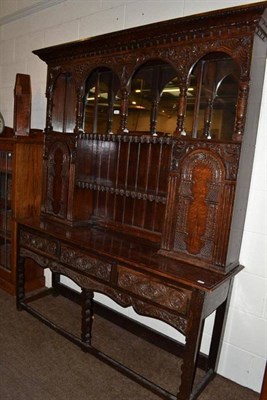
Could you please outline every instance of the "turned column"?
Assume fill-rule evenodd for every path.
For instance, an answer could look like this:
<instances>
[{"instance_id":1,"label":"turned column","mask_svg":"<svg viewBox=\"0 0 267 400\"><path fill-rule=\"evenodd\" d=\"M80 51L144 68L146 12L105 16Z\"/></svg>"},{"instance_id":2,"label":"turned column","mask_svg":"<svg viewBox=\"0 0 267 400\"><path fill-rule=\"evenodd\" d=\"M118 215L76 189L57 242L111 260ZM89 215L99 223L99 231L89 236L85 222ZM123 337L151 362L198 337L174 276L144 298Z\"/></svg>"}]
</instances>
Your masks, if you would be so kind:
<instances>
[{"instance_id":1,"label":"turned column","mask_svg":"<svg viewBox=\"0 0 267 400\"><path fill-rule=\"evenodd\" d=\"M186 132L185 131L184 126L186 111L187 95L187 91L188 87L187 82L180 82L179 87L180 90L178 99L177 108L177 122L176 129L174 132L174 136L186 136Z\"/></svg>"},{"instance_id":2,"label":"turned column","mask_svg":"<svg viewBox=\"0 0 267 400\"><path fill-rule=\"evenodd\" d=\"M91 346L92 327L93 319L93 306L94 302L93 300L94 294L92 290L90 290L82 288L81 296L82 306L82 317L81 336L82 348L87 348Z\"/></svg>"},{"instance_id":3,"label":"turned column","mask_svg":"<svg viewBox=\"0 0 267 400\"><path fill-rule=\"evenodd\" d=\"M129 93L125 86L124 88L121 89L121 97L120 116L120 127L118 131L119 134L124 134L129 132L128 128L127 128L128 108L128 101Z\"/></svg>"},{"instance_id":4,"label":"turned column","mask_svg":"<svg viewBox=\"0 0 267 400\"><path fill-rule=\"evenodd\" d=\"M238 95L237 106L235 123L234 134L232 138L234 140L241 141L244 131L245 120L247 104L249 88L249 84L248 81L241 81L239 85L239 90Z\"/></svg>"},{"instance_id":5,"label":"turned column","mask_svg":"<svg viewBox=\"0 0 267 400\"><path fill-rule=\"evenodd\" d=\"M79 88L77 91L76 113L76 121L74 131L76 133L83 131L83 122L84 104L84 95L83 91Z\"/></svg>"}]
</instances>

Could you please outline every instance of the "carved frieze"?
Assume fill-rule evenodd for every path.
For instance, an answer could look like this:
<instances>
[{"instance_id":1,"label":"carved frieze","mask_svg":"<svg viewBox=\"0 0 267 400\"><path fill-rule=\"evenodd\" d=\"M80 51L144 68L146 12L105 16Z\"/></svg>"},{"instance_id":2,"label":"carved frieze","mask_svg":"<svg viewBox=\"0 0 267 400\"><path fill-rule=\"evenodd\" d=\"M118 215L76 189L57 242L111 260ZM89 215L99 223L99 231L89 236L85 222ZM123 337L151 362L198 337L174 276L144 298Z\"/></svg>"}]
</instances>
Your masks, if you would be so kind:
<instances>
[{"instance_id":1,"label":"carved frieze","mask_svg":"<svg viewBox=\"0 0 267 400\"><path fill-rule=\"evenodd\" d=\"M50 262L51 264L51 260L45 257L40 255L35 252L24 248L20 248L20 256L26 258L30 258L34 260L37 264L43 268L49 268Z\"/></svg>"},{"instance_id":2,"label":"carved frieze","mask_svg":"<svg viewBox=\"0 0 267 400\"><path fill-rule=\"evenodd\" d=\"M200 18L195 16L161 22L159 26L154 25L150 26L143 26L133 29L126 33L116 32L109 34L109 40L104 36L93 38L76 43L71 46L67 46L59 51L50 52L46 49L43 51L34 51L44 60L52 64L57 62L63 64L66 59L81 63L90 57L92 59L100 57L112 58L112 54L116 54L127 57L128 53L134 53L155 48L169 48L178 44L182 45L186 42L201 44L207 42L210 49L210 42L214 43L218 42L229 47L227 37L230 31L235 34L233 41L233 46L239 47L237 41L241 41L249 40L256 26L258 32L260 26L263 33L267 30L263 28L262 17L259 24L255 21L259 20L259 16L256 12L250 16L244 12L244 16L239 15L235 20L235 12L225 14L221 11L220 15L207 16ZM267 36L262 34L263 39Z\"/></svg>"},{"instance_id":3,"label":"carved frieze","mask_svg":"<svg viewBox=\"0 0 267 400\"><path fill-rule=\"evenodd\" d=\"M150 317L158 319L172 326L178 330L182 333L185 334L187 329L187 319L180 316L172 313L163 309L162 308L145 302L134 298L132 300L132 305L135 311L139 314Z\"/></svg>"},{"instance_id":4,"label":"carved frieze","mask_svg":"<svg viewBox=\"0 0 267 400\"><path fill-rule=\"evenodd\" d=\"M118 286L143 298L147 299L152 302L159 304L169 309L173 310L186 316L191 296L191 292L185 289L175 289L166 285L156 282L145 276L141 274L135 274L129 271L125 270L120 270L118 280Z\"/></svg>"},{"instance_id":5,"label":"carved frieze","mask_svg":"<svg viewBox=\"0 0 267 400\"><path fill-rule=\"evenodd\" d=\"M232 55L241 67L241 79L248 78L248 74L251 54L252 42L250 35L224 40L219 39L217 40L212 39L203 41L195 41L195 44L186 45L177 40L161 46L153 46L153 43L147 43L144 47L140 46L138 54L134 51L129 50L121 54L116 54L116 57L102 54L92 55L90 61L75 62L72 72L76 82L77 87L84 87L84 83L93 70L101 65L111 69L116 72L121 82L121 87L126 87L135 71L143 64L152 59L160 59L172 64L177 71L179 81L184 82L188 80L190 71L193 65L208 52L212 51L217 52L224 52ZM59 73L59 67L51 68L50 87ZM60 71L64 71L64 67L60 67Z\"/></svg>"},{"instance_id":6,"label":"carved frieze","mask_svg":"<svg viewBox=\"0 0 267 400\"><path fill-rule=\"evenodd\" d=\"M60 261L74 267L76 269L84 272L109 282L112 268L112 266L110 263L105 262L100 259L94 258L88 255L77 249L62 245L60 255Z\"/></svg>"},{"instance_id":7,"label":"carved frieze","mask_svg":"<svg viewBox=\"0 0 267 400\"><path fill-rule=\"evenodd\" d=\"M57 252L57 242L53 240L45 238L41 236L38 236L35 234L21 230L20 233L20 246L25 246L32 249L41 251L46 254L55 256Z\"/></svg>"},{"instance_id":8,"label":"carved frieze","mask_svg":"<svg viewBox=\"0 0 267 400\"><path fill-rule=\"evenodd\" d=\"M144 300L128 294L121 290L95 280L63 265L58 262L49 259L29 250L21 248L20 251L20 257L31 258L37 262L41 267L50 269L55 273L63 274L74 281L78 285L82 288L85 289L99 292L108 296L123 307L127 307L132 306L138 314L158 319L174 327L184 334L186 333L188 323L187 318L177 314L177 307L181 309L181 304L180 300L186 304L189 302L190 292L186 294L180 296L179 292L173 294L171 288L164 293L156 287L149 292L142 296ZM149 298L150 293L154 299L156 294L158 304L151 304L151 301L146 302ZM170 299L168 303L164 299L170 295ZM166 310L169 304L171 310ZM170 312L174 307L175 313ZM142 293L136 293L140 296ZM161 304L161 299L164 302Z\"/></svg>"}]
</instances>

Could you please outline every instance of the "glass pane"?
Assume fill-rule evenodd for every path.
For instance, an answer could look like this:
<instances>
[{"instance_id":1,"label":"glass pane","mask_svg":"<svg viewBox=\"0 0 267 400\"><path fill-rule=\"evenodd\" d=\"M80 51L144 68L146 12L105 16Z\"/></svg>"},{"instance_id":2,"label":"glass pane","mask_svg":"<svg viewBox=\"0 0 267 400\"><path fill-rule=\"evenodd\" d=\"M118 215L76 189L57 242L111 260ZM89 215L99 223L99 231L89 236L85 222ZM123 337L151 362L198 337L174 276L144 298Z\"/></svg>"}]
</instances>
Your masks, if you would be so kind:
<instances>
[{"instance_id":1,"label":"glass pane","mask_svg":"<svg viewBox=\"0 0 267 400\"><path fill-rule=\"evenodd\" d=\"M213 108L213 115L212 134L214 138L224 140L231 140L234 128L235 119L236 105L238 93L238 83L233 76L226 76L220 84L217 93L214 103Z\"/></svg>"},{"instance_id":2,"label":"glass pane","mask_svg":"<svg viewBox=\"0 0 267 400\"><path fill-rule=\"evenodd\" d=\"M87 83L84 112L84 131L91 133L102 133L102 134L113 131L116 132L119 126L120 119L119 110L120 109L119 96L116 94L119 86L118 79L111 70L103 69L98 69L88 78Z\"/></svg>"},{"instance_id":3,"label":"glass pane","mask_svg":"<svg viewBox=\"0 0 267 400\"><path fill-rule=\"evenodd\" d=\"M152 104L152 88L153 66L146 66L139 69L136 73L132 79L131 84L131 91L128 100L128 127L129 131L150 131L150 120Z\"/></svg>"},{"instance_id":4,"label":"glass pane","mask_svg":"<svg viewBox=\"0 0 267 400\"><path fill-rule=\"evenodd\" d=\"M2 151L0 153L0 266L5 269L10 270L10 260L11 254L10 250L11 234L11 221L12 215L11 206L12 184L12 152Z\"/></svg>"},{"instance_id":5,"label":"glass pane","mask_svg":"<svg viewBox=\"0 0 267 400\"><path fill-rule=\"evenodd\" d=\"M230 140L234 132L235 115L238 92L238 82L240 73L239 69L232 59L227 55L223 53L212 53L200 60L193 69L190 78L190 84L187 95L187 106L185 124L185 129L189 136L197 138L203 138L219 140Z\"/></svg>"},{"instance_id":6,"label":"glass pane","mask_svg":"<svg viewBox=\"0 0 267 400\"><path fill-rule=\"evenodd\" d=\"M158 108L157 127L157 131L171 134L175 131L177 122L177 107L178 99L180 92L178 85L178 81L177 76L167 83L162 91Z\"/></svg>"},{"instance_id":7,"label":"glass pane","mask_svg":"<svg viewBox=\"0 0 267 400\"><path fill-rule=\"evenodd\" d=\"M174 132L176 125L176 111L177 99L179 95L179 90L177 84L177 74L174 68L170 64L153 62L143 65L133 76L131 83L131 90L128 101L128 127L129 131L150 132L154 133L159 132Z\"/></svg>"}]
</instances>

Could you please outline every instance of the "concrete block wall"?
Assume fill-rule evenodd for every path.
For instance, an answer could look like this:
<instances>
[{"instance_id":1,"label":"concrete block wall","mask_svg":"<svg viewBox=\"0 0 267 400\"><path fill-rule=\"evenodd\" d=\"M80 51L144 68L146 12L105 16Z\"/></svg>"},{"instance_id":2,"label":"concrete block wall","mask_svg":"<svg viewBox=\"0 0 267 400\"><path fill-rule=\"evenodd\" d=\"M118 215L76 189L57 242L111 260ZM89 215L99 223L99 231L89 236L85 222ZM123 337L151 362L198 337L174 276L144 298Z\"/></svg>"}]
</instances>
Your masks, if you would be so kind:
<instances>
[{"instance_id":1,"label":"concrete block wall","mask_svg":"<svg viewBox=\"0 0 267 400\"><path fill-rule=\"evenodd\" d=\"M249 0L88 0L0 0L0 110L4 116L6 125L13 126L13 94L16 72L31 74L32 90L32 127L43 129L45 122L46 101L45 96L46 74L46 64L32 54L32 50L126 28L211 10L249 3ZM267 246L266 211L267 199L266 174L267 164L266 160L267 148L267 98L266 94L267 82L266 77L263 95L250 193L240 259L241 263L247 268L236 277L218 371L222 375L240 384L256 391L260 391L267 354L267 268L266 262ZM113 308L174 338L179 336L175 330L162 322L139 316L131 308L123 309L105 296L97 295L96 298ZM202 347L203 352L208 350L213 315L207 320ZM49 285L49 274L46 279ZM75 287L71 282L66 280L71 285Z\"/></svg>"}]
</instances>

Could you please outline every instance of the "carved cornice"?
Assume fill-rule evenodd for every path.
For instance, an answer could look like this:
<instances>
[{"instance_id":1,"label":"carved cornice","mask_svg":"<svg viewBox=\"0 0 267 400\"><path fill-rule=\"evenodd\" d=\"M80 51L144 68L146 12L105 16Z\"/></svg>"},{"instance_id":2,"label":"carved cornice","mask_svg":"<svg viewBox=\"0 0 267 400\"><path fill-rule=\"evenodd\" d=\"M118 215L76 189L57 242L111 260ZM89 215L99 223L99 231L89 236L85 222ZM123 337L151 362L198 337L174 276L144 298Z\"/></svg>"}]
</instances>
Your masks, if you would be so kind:
<instances>
[{"instance_id":1,"label":"carved cornice","mask_svg":"<svg viewBox=\"0 0 267 400\"><path fill-rule=\"evenodd\" d=\"M41 59L49 63L61 60L63 63L66 57L79 58L83 59L87 57L108 55L117 52L126 53L137 49L157 46L163 48L168 45L176 43L182 44L188 42L202 43L206 40L225 40L231 29L232 36L248 37L255 32L262 15L266 6L266 2L262 2L254 5L238 7L214 11L197 15L174 19L129 29L122 31L110 33L84 40L34 51Z\"/></svg>"},{"instance_id":2,"label":"carved cornice","mask_svg":"<svg viewBox=\"0 0 267 400\"><path fill-rule=\"evenodd\" d=\"M126 86L134 72L143 64L152 59L160 59L172 65L177 71L180 81L186 81L189 77L190 72L193 65L210 51L217 52L224 52L230 55L241 67L241 78L248 77L252 44L252 37L248 35L240 37L240 36L230 38L212 37L202 41L194 41L194 44L186 42L184 43L177 41L171 42L163 46L154 46L149 42L144 47L140 46L137 56L135 51L129 50L120 54L116 54L116 57L112 56L112 50L110 49L109 54L92 54L87 62L83 59L79 62L75 62L72 71L69 66L69 62L72 57L69 57L66 64L61 59L62 65L52 66L49 68L48 81L48 91L51 91L53 84L59 73L71 73L75 79L77 87L84 87L84 83L86 79L94 69L100 66L104 66L114 71L120 80L122 86Z\"/></svg>"}]
</instances>

